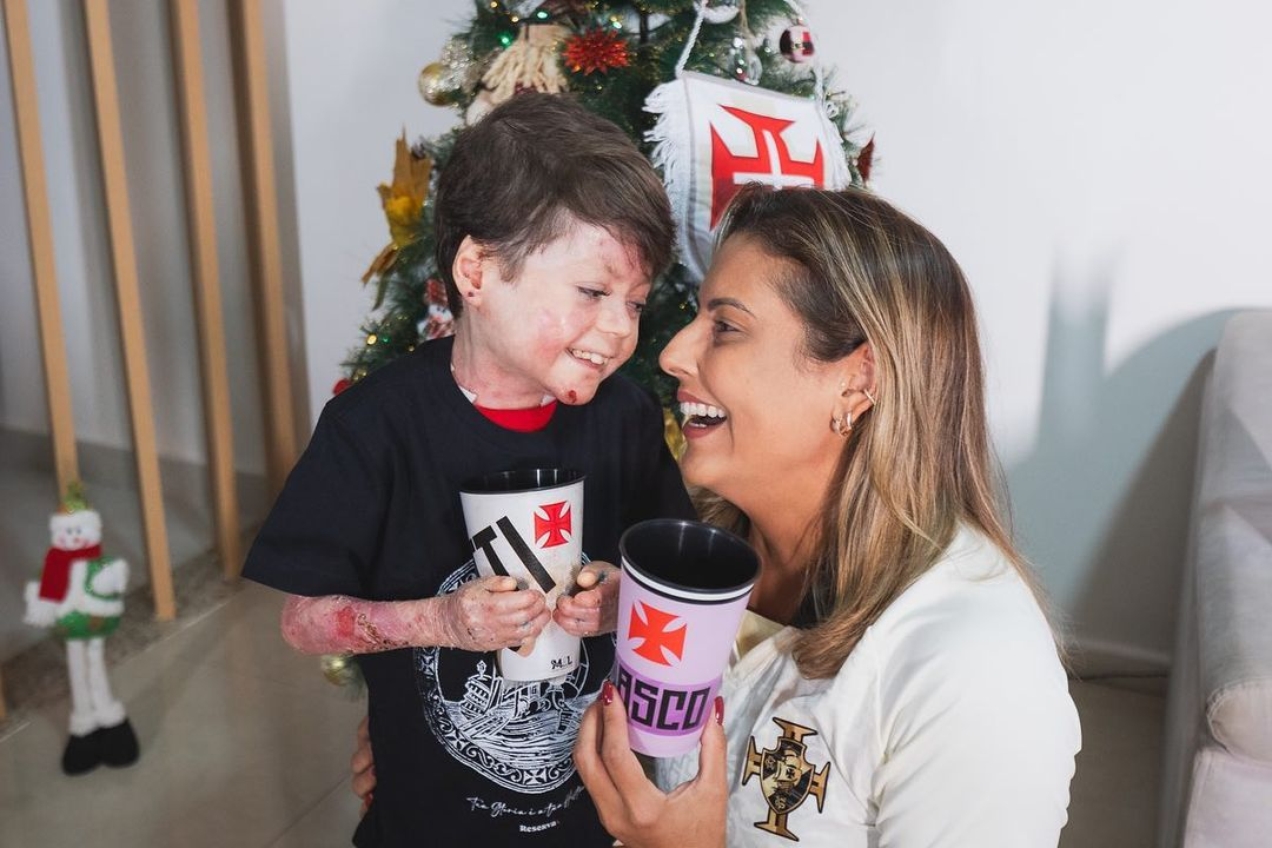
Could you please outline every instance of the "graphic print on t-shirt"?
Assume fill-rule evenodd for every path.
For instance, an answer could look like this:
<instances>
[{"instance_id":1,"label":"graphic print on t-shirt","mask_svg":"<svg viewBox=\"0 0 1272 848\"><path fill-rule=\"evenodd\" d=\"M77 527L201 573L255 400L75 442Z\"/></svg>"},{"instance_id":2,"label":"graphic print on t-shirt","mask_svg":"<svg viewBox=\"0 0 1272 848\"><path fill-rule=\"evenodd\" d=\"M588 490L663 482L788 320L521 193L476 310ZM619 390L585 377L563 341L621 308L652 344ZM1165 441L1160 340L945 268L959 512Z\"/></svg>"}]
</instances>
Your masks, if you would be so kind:
<instances>
[{"instance_id":1,"label":"graphic print on t-shirt","mask_svg":"<svg viewBox=\"0 0 1272 848\"><path fill-rule=\"evenodd\" d=\"M748 740L748 753L742 780L743 786L754 776L760 776L760 789L769 808L766 821L753 823L759 829L795 841L800 840L787 826L787 817L811 795L816 798L819 813L823 810L829 762L819 770L806 759L807 747L803 741L805 737L818 734L812 729L775 717L771 720L783 730L774 747L758 751L754 735Z\"/></svg>"},{"instance_id":2,"label":"graphic print on t-shirt","mask_svg":"<svg viewBox=\"0 0 1272 848\"><path fill-rule=\"evenodd\" d=\"M591 670L586 639L581 644L578 666L568 675L555 681L517 682L504 680L497 671L493 652L482 655L435 648L416 648L413 653L417 684L425 717L434 735L453 758L500 786L522 793L544 793L560 787L575 773L571 749L584 711L595 698L600 681L587 679ZM475 563L471 560L444 581L437 594L447 594L479 576Z\"/></svg>"}]
</instances>

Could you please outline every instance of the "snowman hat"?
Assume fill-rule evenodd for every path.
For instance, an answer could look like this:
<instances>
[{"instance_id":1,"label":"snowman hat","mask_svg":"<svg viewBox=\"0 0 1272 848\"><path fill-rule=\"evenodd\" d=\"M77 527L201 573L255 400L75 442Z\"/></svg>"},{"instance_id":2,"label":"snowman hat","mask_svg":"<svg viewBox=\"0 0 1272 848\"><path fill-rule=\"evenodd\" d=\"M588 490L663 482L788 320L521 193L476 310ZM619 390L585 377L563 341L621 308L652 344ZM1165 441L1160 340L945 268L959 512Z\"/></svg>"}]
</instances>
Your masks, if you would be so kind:
<instances>
[{"instance_id":1,"label":"snowman hat","mask_svg":"<svg viewBox=\"0 0 1272 848\"><path fill-rule=\"evenodd\" d=\"M66 494L61 500L57 511L58 515L68 515L80 512L91 511L91 507L84 494L82 481L73 481L68 484Z\"/></svg>"}]
</instances>

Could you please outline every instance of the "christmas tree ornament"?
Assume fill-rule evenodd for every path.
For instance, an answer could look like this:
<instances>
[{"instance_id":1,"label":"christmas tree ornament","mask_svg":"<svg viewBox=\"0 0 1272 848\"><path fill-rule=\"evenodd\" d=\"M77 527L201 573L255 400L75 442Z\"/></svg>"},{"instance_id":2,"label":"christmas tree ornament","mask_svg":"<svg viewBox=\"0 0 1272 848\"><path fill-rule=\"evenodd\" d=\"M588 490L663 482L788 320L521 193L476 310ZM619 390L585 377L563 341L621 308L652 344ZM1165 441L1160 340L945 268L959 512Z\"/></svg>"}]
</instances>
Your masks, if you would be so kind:
<instances>
[{"instance_id":1,"label":"christmas tree ornament","mask_svg":"<svg viewBox=\"0 0 1272 848\"><path fill-rule=\"evenodd\" d=\"M454 333L454 317L449 307L445 286L442 280L434 277L427 281L425 287L424 302L426 306L426 315L417 328L418 333L423 339L430 340L449 336Z\"/></svg>"},{"instance_id":2,"label":"christmas tree ornament","mask_svg":"<svg viewBox=\"0 0 1272 848\"><path fill-rule=\"evenodd\" d=\"M562 56L565 63L570 70L587 75L597 72L606 72L613 69L626 67L629 63L629 56L627 43L623 36L613 29L598 28L571 36L566 40Z\"/></svg>"},{"instance_id":3,"label":"christmas tree ornament","mask_svg":"<svg viewBox=\"0 0 1272 848\"><path fill-rule=\"evenodd\" d=\"M458 88L452 84L444 66L439 62L434 62L425 66L421 71L417 80L417 85L420 93L424 100L433 106L447 106L455 102L459 93Z\"/></svg>"},{"instance_id":4,"label":"christmas tree ornament","mask_svg":"<svg viewBox=\"0 0 1272 848\"><path fill-rule=\"evenodd\" d=\"M727 24L736 18L744 4L743 0L712 0L705 3L700 7L702 17L708 22L715 25Z\"/></svg>"},{"instance_id":5,"label":"christmas tree ornament","mask_svg":"<svg viewBox=\"0 0 1272 848\"><path fill-rule=\"evenodd\" d=\"M494 100L492 92L483 89L479 91L465 113L465 123L471 125L476 123L497 105Z\"/></svg>"},{"instance_id":6,"label":"christmas tree ornament","mask_svg":"<svg viewBox=\"0 0 1272 848\"><path fill-rule=\"evenodd\" d=\"M70 776L85 773L104 763L115 768L130 765L139 758L139 744L124 707L111 693L104 660L104 639L118 629L129 568L123 559L101 555L101 516L88 506L78 485L72 486L58 511L50 517L51 546L47 552L40 580L28 583L25 592L26 608L24 621L34 626L49 628L66 643L71 699L68 740L62 756L61 769Z\"/></svg>"},{"instance_id":7,"label":"christmas tree ornament","mask_svg":"<svg viewBox=\"0 0 1272 848\"><path fill-rule=\"evenodd\" d=\"M751 85L758 85L763 73L763 62L748 37L739 35L733 38L728 49L724 55L723 69L734 80Z\"/></svg>"},{"instance_id":8,"label":"christmas tree ornament","mask_svg":"<svg viewBox=\"0 0 1272 848\"><path fill-rule=\"evenodd\" d=\"M375 307L379 308L383 301L386 281L385 272L391 268L401 248L410 243L417 237L419 222L427 195L433 162L427 157L415 154L409 146L404 133L395 144L395 159L392 183L377 186L392 240L378 254L362 277L364 284L374 277L380 278Z\"/></svg>"},{"instance_id":9,"label":"christmas tree ornament","mask_svg":"<svg viewBox=\"0 0 1272 848\"><path fill-rule=\"evenodd\" d=\"M449 90L467 94L471 94L480 82L481 67L467 41L458 37L449 39L444 46L439 59L443 72L443 85Z\"/></svg>"},{"instance_id":10,"label":"christmas tree ornament","mask_svg":"<svg viewBox=\"0 0 1272 848\"><path fill-rule=\"evenodd\" d=\"M856 161L857 170L863 182L868 182L872 171L875 146L874 134L872 134L870 139L867 143L858 153Z\"/></svg>"},{"instance_id":11,"label":"christmas tree ornament","mask_svg":"<svg viewBox=\"0 0 1272 848\"><path fill-rule=\"evenodd\" d=\"M482 83L490 93L489 103L496 105L505 101L518 91L527 89L554 94L566 90L567 83L559 64L558 45L567 33L566 28L553 24L522 25L514 42L497 57L483 76Z\"/></svg>"},{"instance_id":12,"label":"christmas tree ornament","mask_svg":"<svg viewBox=\"0 0 1272 848\"><path fill-rule=\"evenodd\" d=\"M800 64L811 61L815 53L815 48L811 30L800 22L783 31L779 39L779 50L790 62Z\"/></svg>"}]
</instances>

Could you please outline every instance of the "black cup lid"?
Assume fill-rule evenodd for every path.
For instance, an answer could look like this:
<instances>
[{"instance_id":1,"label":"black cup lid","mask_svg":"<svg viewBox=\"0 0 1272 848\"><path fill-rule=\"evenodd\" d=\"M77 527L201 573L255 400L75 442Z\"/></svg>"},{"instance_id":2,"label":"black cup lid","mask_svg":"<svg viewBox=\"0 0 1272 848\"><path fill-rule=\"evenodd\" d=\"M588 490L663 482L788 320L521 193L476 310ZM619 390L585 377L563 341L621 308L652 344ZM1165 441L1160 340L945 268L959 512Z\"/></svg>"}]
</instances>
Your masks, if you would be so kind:
<instances>
[{"instance_id":1,"label":"black cup lid","mask_svg":"<svg viewBox=\"0 0 1272 848\"><path fill-rule=\"evenodd\" d=\"M471 478L460 487L461 492L469 494L481 494L523 492L550 489L569 485L585 478L584 473L576 470L553 468L541 468L539 469L522 469L491 473Z\"/></svg>"}]
</instances>

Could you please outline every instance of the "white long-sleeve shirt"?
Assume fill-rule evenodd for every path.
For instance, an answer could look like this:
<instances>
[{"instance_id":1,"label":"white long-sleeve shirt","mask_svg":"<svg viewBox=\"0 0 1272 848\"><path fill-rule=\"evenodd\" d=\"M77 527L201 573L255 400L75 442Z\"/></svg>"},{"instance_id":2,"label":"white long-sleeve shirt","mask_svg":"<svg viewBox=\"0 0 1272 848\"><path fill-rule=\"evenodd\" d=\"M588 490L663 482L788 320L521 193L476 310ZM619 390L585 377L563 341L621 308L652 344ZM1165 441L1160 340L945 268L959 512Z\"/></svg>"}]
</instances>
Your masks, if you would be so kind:
<instances>
[{"instance_id":1,"label":"white long-sleeve shirt","mask_svg":"<svg viewBox=\"0 0 1272 848\"><path fill-rule=\"evenodd\" d=\"M728 846L832 845L838 848L1031 848L1056 845L1067 816L1069 786L1080 741L1079 722L1047 622L1028 588L998 550L978 533L963 528L940 560L897 598L864 635L835 677L815 681L802 677L788 651L793 629L786 628L752 648L731 667L723 683L731 790L728 812ZM697 768L697 751L682 758L656 761L657 782L666 790L692 777Z\"/></svg>"}]
</instances>

